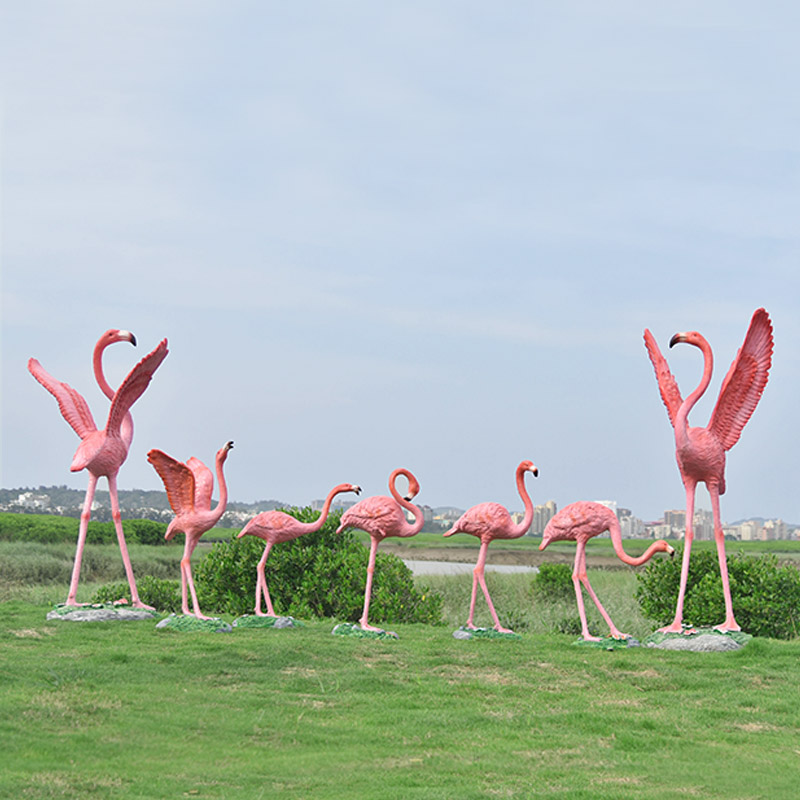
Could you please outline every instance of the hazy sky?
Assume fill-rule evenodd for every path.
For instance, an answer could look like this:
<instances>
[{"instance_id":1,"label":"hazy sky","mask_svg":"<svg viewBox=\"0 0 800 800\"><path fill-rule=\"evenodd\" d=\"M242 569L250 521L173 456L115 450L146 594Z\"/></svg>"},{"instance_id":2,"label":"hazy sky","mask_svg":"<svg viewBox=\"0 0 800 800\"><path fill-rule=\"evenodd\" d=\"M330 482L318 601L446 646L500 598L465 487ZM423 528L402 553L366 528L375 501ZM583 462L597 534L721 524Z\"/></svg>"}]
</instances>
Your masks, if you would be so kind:
<instances>
[{"instance_id":1,"label":"hazy sky","mask_svg":"<svg viewBox=\"0 0 800 800\"><path fill-rule=\"evenodd\" d=\"M775 361L764 397L729 458L722 517L775 516L800 523L797 408L800 395L800 96L800 8L795 2L300 2L78 1L4 3L0 12L2 283L2 486L86 485L86 473L68 473L78 439L25 367L30 356L85 395L101 428L109 409L91 374L91 353L98 336L110 326L131 329L140 345L118 344L106 351L106 370L113 385L164 336L171 351L133 411L137 433L120 477L121 488L161 488L145 452L155 446L182 460L194 455L209 463L226 439L236 441L226 467L232 499L307 503L340 482L359 482L367 494L384 494L389 471L403 465L419 477L421 504L468 506L488 499L521 509L512 474L521 459L532 458L541 474L528 482L535 502L611 498L647 520L684 505L671 428L641 336L650 326L686 397L700 379L703 357L691 346L667 347L675 331L700 329L714 348L717 369L709 391L689 420L704 426L755 308L765 306L775 323Z\"/></svg>"}]
</instances>

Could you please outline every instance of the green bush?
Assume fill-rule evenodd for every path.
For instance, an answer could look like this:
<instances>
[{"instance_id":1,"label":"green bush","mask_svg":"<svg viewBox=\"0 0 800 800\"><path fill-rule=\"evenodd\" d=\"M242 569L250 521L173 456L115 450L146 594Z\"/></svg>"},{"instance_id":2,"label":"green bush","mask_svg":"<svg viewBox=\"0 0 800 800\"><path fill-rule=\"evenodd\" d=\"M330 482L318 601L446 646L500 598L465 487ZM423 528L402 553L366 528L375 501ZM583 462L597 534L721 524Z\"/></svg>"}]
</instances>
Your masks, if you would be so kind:
<instances>
[{"instance_id":1,"label":"green bush","mask_svg":"<svg viewBox=\"0 0 800 800\"><path fill-rule=\"evenodd\" d=\"M153 606L157 611L181 613L182 608L180 580L161 579L146 575L136 581L140 600L146 604ZM130 599L130 590L127 581L103 585L97 590L92 598L92 602L99 603L114 602L122 598ZM205 611L202 606L200 610Z\"/></svg>"},{"instance_id":2,"label":"green bush","mask_svg":"<svg viewBox=\"0 0 800 800\"><path fill-rule=\"evenodd\" d=\"M332 512L321 530L275 546L270 553L265 570L268 589L277 613L299 617L333 617L345 621L358 621L362 612L368 552L351 531L335 534L341 514ZM237 540L235 533L229 541L217 543L193 572L201 608L237 615L253 612L255 598L256 566L264 551L265 542L249 535ZM392 623L437 623L441 621L442 599L437 595L415 587L411 572L397 556L377 553L369 617L371 622ZM314 521L319 513L306 508L289 510L291 515L304 522Z\"/></svg>"},{"instance_id":3,"label":"green bush","mask_svg":"<svg viewBox=\"0 0 800 800\"><path fill-rule=\"evenodd\" d=\"M48 543L77 542L79 528L79 519L54 515L11 513L0 513L0 540ZM130 519L123 519L122 523L127 543L131 544L136 543L156 545L165 544L166 524L150 520ZM90 520L87 527L87 544L115 544L117 540L113 522L99 522Z\"/></svg>"},{"instance_id":4,"label":"green bush","mask_svg":"<svg viewBox=\"0 0 800 800\"><path fill-rule=\"evenodd\" d=\"M540 565L538 573L532 578L532 590L535 598L542 600L562 600L575 597L572 577L572 568L566 564L545 562Z\"/></svg>"},{"instance_id":5,"label":"green bush","mask_svg":"<svg viewBox=\"0 0 800 800\"><path fill-rule=\"evenodd\" d=\"M753 557L738 553L727 558L734 613L737 621L744 631L757 636L787 639L797 636L800 631L800 571L792 565L780 565L776 557L771 554ZM722 588L716 551L695 551L691 555L684 606L684 621L699 626L718 624L725 616ZM637 577L638 583L635 595L644 614L661 626L669 624L674 617L681 572L682 549L679 545L674 559L654 559Z\"/></svg>"}]
</instances>

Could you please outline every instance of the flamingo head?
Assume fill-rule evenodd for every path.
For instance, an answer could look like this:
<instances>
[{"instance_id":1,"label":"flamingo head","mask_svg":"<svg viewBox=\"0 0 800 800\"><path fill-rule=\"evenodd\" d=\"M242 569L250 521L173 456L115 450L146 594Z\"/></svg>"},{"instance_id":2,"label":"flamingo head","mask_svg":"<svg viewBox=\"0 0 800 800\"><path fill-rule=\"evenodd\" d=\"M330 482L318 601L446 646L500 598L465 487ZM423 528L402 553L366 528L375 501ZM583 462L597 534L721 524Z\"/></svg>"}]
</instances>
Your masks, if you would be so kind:
<instances>
[{"instance_id":1,"label":"flamingo head","mask_svg":"<svg viewBox=\"0 0 800 800\"><path fill-rule=\"evenodd\" d=\"M531 460L526 460L521 462L518 468L521 473L526 471L532 473L534 477L538 477L538 469Z\"/></svg>"},{"instance_id":2,"label":"flamingo head","mask_svg":"<svg viewBox=\"0 0 800 800\"><path fill-rule=\"evenodd\" d=\"M357 495L360 495L361 491L361 487L359 485L351 484L347 484L348 488L344 491L348 491L353 492Z\"/></svg>"},{"instance_id":3,"label":"flamingo head","mask_svg":"<svg viewBox=\"0 0 800 800\"><path fill-rule=\"evenodd\" d=\"M671 348L678 343L688 343L700 348L707 344L705 339L698 331L687 331L674 334L669 343L669 347Z\"/></svg>"},{"instance_id":4,"label":"flamingo head","mask_svg":"<svg viewBox=\"0 0 800 800\"><path fill-rule=\"evenodd\" d=\"M137 345L136 339L133 333L127 330L115 329L109 329L101 336L98 344L102 349L114 343L126 341L135 346Z\"/></svg>"},{"instance_id":5,"label":"flamingo head","mask_svg":"<svg viewBox=\"0 0 800 800\"><path fill-rule=\"evenodd\" d=\"M416 478L408 471L407 476L409 482L407 492L404 498L406 501L411 502L420 490L420 486Z\"/></svg>"},{"instance_id":6,"label":"flamingo head","mask_svg":"<svg viewBox=\"0 0 800 800\"><path fill-rule=\"evenodd\" d=\"M233 441L228 441L217 453L217 458L223 463L227 457L229 451L233 448L234 444Z\"/></svg>"}]
</instances>

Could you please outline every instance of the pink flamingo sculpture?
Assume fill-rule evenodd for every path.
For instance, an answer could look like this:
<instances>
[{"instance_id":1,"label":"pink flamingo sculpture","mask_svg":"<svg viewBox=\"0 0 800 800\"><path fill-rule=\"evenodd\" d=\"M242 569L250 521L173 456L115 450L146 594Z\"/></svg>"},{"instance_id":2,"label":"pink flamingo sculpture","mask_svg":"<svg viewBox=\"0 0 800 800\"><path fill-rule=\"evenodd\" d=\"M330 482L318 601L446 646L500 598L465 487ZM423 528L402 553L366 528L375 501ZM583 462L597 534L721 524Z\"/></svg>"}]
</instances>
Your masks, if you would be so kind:
<instances>
[{"instance_id":1,"label":"pink flamingo sculpture","mask_svg":"<svg viewBox=\"0 0 800 800\"><path fill-rule=\"evenodd\" d=\"M184 464L161 451L153 448L147 455L148 462L154 467L164 484L169 502L176 515L167 528L165 539L170 541L179 531L185 534L185 545L181 565L182 614L189 615L187 585L191 595L195 618L208 619L200 611L191 571L191 556L202 535L215 526L225 511L227 503L227 487L224 476L223 467L229 451L233 448L233 441L228 441L216 454L215 463L220 495L216 508L211 508L213 477L210 470L199 459L192 457Z\"/></svg>"},{"instance_id":2,"label":"pink flamingo sculpture","mask_svg":"<svg viewBox=\"0 0 800 800\"><path fill-rule=\"evenodd\" d=\"M376 496L366 498L344 512L337 533L349 528L359 529L368 533L371 539L363 612L359 622L362 630L375 631L383 630L368 623L368 616L378 543L388 537L410 537L416 535L423 528L424 520L422 509L410 502L418 494L420 487L418 481L409 470L398 468L391 473L389 480L389 489L392 497ZM397 490L395 484L400 475L406 477L409 485L406 496L402 497ZM413 524L408 522L403 511L403 507L413 513L415 520Z\"/></svg>"},{"instance_id":3,"label":"pink flamingo sculpture","mask_svg":"<svg viewBox=\"0 0 800 800\"><path fill-rule=\"evenodd\" d=\"M678 599L674 621L661 632L681 632L683 608L693 536L693 522L696 487L699 482L705 483L711 499L715 537L726 611L725 621L714 627L721 632L740 631L733 613L725 550L724 535L721 524L719 498L725 491L725 452L734 446L757 404L767 383L773 349L772 324L766 311L762 307L754 312L744 340L722 384L719 396L707 428L688 427L688 414L706 390L710 382L713 369L713 355L707 340L697 331L676 333L670 341L670 348L680 342L691 344L703 351L704 371L699 386L683 401L674 377L649 330L644 333L645 344L655 371L661 395L675 432L676 457L686 494L686 533Z\"/></svg>"},{"instance_id":4,"label":"pink flamingo sculpture","mask_svg":"<svg viewBox=\"0 0 800 800\"><path fill-rule=\"evenodd\" d=\"M616 514L607 507L595 502L580 501L570 504L557 513L546 525L539 549L544 550L552 541L571 540L577 541L576 553L572 578L575 590L579 614L581 619L583 640L600 642L600 638L589 634L581 588L582 583L608 625L613 638L624 639L630 637L618 630L597 597L589 582L586 570L585 548L587 540L604 532L609 531L616 554L625 563L632 566L638 566L648 561L657 552L665 552L673 556L674 550L665 540L655 540L640 557L631 557L623 550L621 530Z\"/></svg>"},{"instance_id":5,"label":"pink flamingo sculpture","mask_svg":"<svg viewBox=\"0 0 800 800\"><path fill-rule=\"evenodd\" d=\"M115 342L127 341L135 345L136 341L132 333L122 330L112 329L105 332L95 346L93 360L95 377L102 391L112 401L105 429L98 430L85 399L67 384L56 380L46 372L34 357L28 361L28 370L56 399L63 417L82 440L76 452L70 470L76 472L85 468L90 474L80 521L78 543L66 605L77 606L76 597L83 551L97 482L100 477L107 477L114 525L131 593L132 605L138 608L151 608L140 601L121 523L117 489L117 474L127 455L133 436L133 424L130 408L146 389L154 373L168 353L166 338L136 365L114 393L108 384L102 371L102 355L106 347Z\"/></svg>"},{"instance_id":6,"label":"pink flamingo sculpture","mask_svg":"<svg viewBox=\"0 0 800 800\"><path fill-rule=\"evenodd\" d=\"M529 530L533 517L533 504L525 486L524 477L527 471L538 477L538 470L530 460L521 461L516 470L516 482L518 491L524 503L525 513L521 522L515 526L507 509L497 503L488 502L479 504L466 511L443 536L448 537L457 533L465 533L478 537L481 542L478 560L473 572L473 580L469 616L465 627L474 631L476 627L473 622L478 584L480 585L495 623L494 628L501 633L512 633L511 629L506 629L501 626L486 585L484 573L489 543L494 539L513 539L521 537Z\"/></svg>"},{"instance_id":7,"label":"pink flamingo sculpture","mask_svg":"<svg viewBox=\"0 0 800 800\"><path fill-rule=\"evenodd\" d=\"M336 486L329 492L319 517L314 522L304 523L284 512L275 510L260 513L247 523L236 538L241 538L246 535L253 535L266 541L265 551L257 565L257 577L255 595L255 615L260 616L276 616L267 585L265 574L265 565L269 554L274 544L292 540L321 529L328 516L333 498L343 492L353 492L360 495L361 488L357 485L347 483ZM262 592L268 612L262 612L261 605Z\"/></svg>"}]
</instances>

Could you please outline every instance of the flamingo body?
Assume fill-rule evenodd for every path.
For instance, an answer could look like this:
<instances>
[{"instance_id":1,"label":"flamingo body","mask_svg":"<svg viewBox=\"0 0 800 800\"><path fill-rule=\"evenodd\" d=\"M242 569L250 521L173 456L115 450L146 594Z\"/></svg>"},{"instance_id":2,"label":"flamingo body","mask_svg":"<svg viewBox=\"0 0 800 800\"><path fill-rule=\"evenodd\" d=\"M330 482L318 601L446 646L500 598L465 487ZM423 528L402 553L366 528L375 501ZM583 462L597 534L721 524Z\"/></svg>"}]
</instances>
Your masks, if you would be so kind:
<instances>
[{"instance_id":1,"label":"flamingo body","mask_svg":"<svg viewBox=\"0 0 800 800\"><path fill-rule=\"evenodd\" d=\"M539 549L543 550L553 541L575 541L577 546L572 578L582 627L582 635L585 641L599 641L599 637L594 637L589 633L581 587L585 588L609 627L612 637L619 639L629 638L619 631L597 597L589 582L586 570L585 551L586 544L589 539L609 530L616 554L625 563L631 566L638 566L649 560L657 552L665 552L672 556L674 550L665 540L654 541L640 557L631 557L623 550L621 531L616 514L607 507L595 502L580 501L568 505L556 514L546 525Z\"/></svg>"},{"instance_id":2,"label":"flamingo body","mask_svg":"<svg viewBox=\"0 0 800 800\"><path fill-rule=\"evenodd\" d=\"M359 486L350 483L337 485L329 492L319 517L313 522L305 523L282 511L274 510L260 513L248 522L236 538L251 535L263 539L266 543L264 553L257 566L257 577L255 595L255 614L259 616L276 616L267 585L265 573L265 565L270 551L274 544L290 541L320 529L328 517L333 498L341 493L352 492L359 494L361 490ZM262 594L267 607L266 615L261 609L261 600Z\"/></svg>"},{"instance_id":3,"label":"flamingo body","mask_svg":"<svg viewBox=\"0 0 800 800\"><path fill-rule=\"evenodd\" d=\"M74 472L86 469L90 475L80 521L79 534L71 580L66 605L77 605L76 596L83 550L97 482L100 477L107 478L115 528L132 596L132 604L136 607L149 608L140 602L121 524L117 488L117 474L128 453L133 434L133 424L130 408L146 389L153 375L168 353L166 338L130 371L116 392L111 389L104 376L102 368L102 356L106 347L115 342L126 341L136 345L135 337L129 331L110 329L102 335L95 346L93 360L95 377L102 391L111 401L105 429L98 430L86 400L69 385L52 377L35 358L29 359L28 368L34 378L55 397L63 417L81 439L70 468Z\"/></svg>"},{"instance_id":4,"label":"flamingo body","mask_svg":"<svg viewBox=\"0 0 800 800\"><path fill-rule=\"evenodd\" d=\"M519 524L515 524L506 508L496 502L485 502L472 507L464 513L443 536L448 537L457 533L465 533L478 537L481 542L478 560L474 570L470 609L466 627L472 630L477 629L473 622L478 585L480 585L498 632L511 633L511 631L502 627L490 597L485 580L485 566L489 543L495 539L513 539L521 537L529 530L533 516L533 505L524 484L524 474L530 471L534 476L538 476L538 471L531 461L522 461L516 471L517 487L525 506L525 516Z\"/></svg>"},{"instance_id":5,"label":"flamingo body","mask_svg":"<svg viewBox=\"0 0 800 800\"><path fill-rule=\"evenodd\" d=\"M349 528L363 530L369 534L371 541L363 612L358 624L365 630L379 631L382 629L369 625L368 616L377 549L379 542L388 537L400 537L404 538L416 535L423 528L424 520L422 510L410 502L418 493L420 488L417 480L409 470L398 468L391 473L389 480L390 497L384 496L375 496L364 499L344 512L337 533ZM396 489L396 480L401 475L407 478L409 485L406 497L402 497ZM415 519L414 523L409 523L403 512L403 508L412 512Z\"/></svg>"},{"instance_id":6,"label":"flamingo body","mask_svg":"<svg viewBox=\"0 0 800 800\"><path fill-rule=\"evenodd\" d=\"M215 508L211 508L213 477L209 469L198 459L192 457L185 463L180 462L160 450L152 449L147 454L148 461L156 470L165 486L169 502L176 516L169 524L164 539L171 540L178 532L185 535L184 553L181 561L182 609L184 614L189 615L187 587L192 597L194 616L200 619L208 619L200 611L191 571L191 556L202 535L216 525L224 512L227 504L227 488L224 476L223 467L229 451L233 448L233 442L229 441L216 454L215 463L220 492L220 498Z\"/></svg>"},{"instance_id":7,"label":"flamingo body","mask_svg":"<svg viewBox=\"0 0 800 800\"><path fill-rule=\"evenodd\" d=\"M694 505L697 483L704 482L711 498L714 529L727 618L715 628L723 632L740 630L733 613L718 498L725 493L725 453L733 447L754 410L767 384L773 349L772 324L766 311L761 307L754 312L742 346L739 350L722 384L717 402L708 425L704 428L688 426L688 414L708 388L713 370L713 357L710 345L700 333L692 331L675 334L670 341L670 348L679 343L688 343L700 349L704 358L703 376L697 388L684 400L674 378L650 331L645 329L645 345L654 368L661 395L675 432L676 458L686 493L686 535L676 613L673 622L661 630L665 632L682 632L682 614L693 534Z\"/></svg>"}]
</instances>

